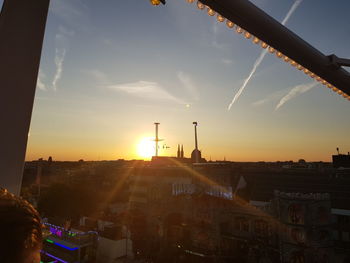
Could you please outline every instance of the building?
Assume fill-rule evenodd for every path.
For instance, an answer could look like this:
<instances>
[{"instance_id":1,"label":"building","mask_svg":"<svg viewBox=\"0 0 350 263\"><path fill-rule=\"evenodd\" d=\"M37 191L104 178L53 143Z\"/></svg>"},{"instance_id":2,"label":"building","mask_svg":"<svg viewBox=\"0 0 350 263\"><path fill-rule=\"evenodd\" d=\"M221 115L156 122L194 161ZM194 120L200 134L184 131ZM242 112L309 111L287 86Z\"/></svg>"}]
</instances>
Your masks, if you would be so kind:
<instances>
[{"instance_id":1,"label":"building","mask_svg":"<svg viewBox=\"0 0 350 263\"><path fill-rule=\"evenodd\" d=\"M91 231L87 232L68 230L62 227L47 223L44 223L48 230L48 236L44 239L42 253L42 258L44 262L51 262L54 260L64 263L86 263L93 262L96 258L96 251L98 239L98 235L97 232L93 232Z\"/></svg>"},{"instance_id":2,"label":"building","mask_svg":"<svg viewBox=\"0 0 350 263\"><path fill-rule=\"evenodd\" d=\"M350 154L348 153L347 155L343 154L333 155L332 157L333 163L333 167L336 168L341 168L339 167L346 168L350 168Z\"/></svg>"}]
</instances>

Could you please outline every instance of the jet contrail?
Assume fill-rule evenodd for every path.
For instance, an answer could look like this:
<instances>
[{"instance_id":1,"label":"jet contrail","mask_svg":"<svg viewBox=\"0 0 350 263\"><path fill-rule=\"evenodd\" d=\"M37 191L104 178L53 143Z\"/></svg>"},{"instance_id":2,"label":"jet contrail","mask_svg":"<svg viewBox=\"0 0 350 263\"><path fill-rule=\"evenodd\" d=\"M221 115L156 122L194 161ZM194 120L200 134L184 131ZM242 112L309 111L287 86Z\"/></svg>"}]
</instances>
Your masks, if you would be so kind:
<instances>
[{"instance_id":1,"label":"jet contrail","mask_svg":"<svg viewBox=\"0 0 350 263\"><path fill-rule=\"evenodd\" d=\"M289 11L284 19L283 18L282 25L285 25L288 21L291 16L295 11L299 5L300 5L303 0L296 0Z\"/></svg>"},{"instance_id":2,"label":"jet contrail","mask_svg":"<svg viewBox=\"0 0 350 263\"><path fill-rule=\"evenodd\" d=\"M247 78L244 80L243 84L236 94L235 95L231 103L229 104L228 109L229 111L235 102L240 96L243 91L256 71L256 70L263 60L265 56L267 53L267 49L264 50L263 50L258 58L255 62L251 71ZM291 16L303 0L296 0L290 9L285 17L282 22L282 25L285 25L288 21Z\"/></svg>"},{"instance_id":3,"label":"jet contrail","mask_svg":"<svg viewBox=\"0 0 350 263\"><path fill-rule=\"evenodd\" d=\"M299 95L300 95L308 91L318 85L319 83L315 81L312 82L307 84L304 84L298 85L291 89L288 94L283 97L279 102L275 109L276 110L277 110L288 101Z\"/></svg>"}]
</instances>

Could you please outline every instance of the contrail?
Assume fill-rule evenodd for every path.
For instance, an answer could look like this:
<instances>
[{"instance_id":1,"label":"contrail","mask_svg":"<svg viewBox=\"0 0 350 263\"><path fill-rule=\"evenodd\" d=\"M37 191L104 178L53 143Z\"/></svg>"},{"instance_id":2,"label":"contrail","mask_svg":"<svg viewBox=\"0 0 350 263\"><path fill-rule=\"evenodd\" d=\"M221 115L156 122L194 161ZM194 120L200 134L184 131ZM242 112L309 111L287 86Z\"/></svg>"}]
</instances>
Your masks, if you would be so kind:
<instances>
[{"instance_id":1,"label":"contrail","mask_svg":"<svg viewBox=\"0 0 350 263\"><path fill-rule=\"evenodd\" d=\"M291 16L295 11L299 5L300 5L303 0L296 0L289 11L284 19L283 18L282 25L285 25L288 21Z\"/></svg>"},{"instance_id":2,"label":"contrail","mask_svg":"<svg viewBox=\"0 0 350 263\"><path fill-rule=\"evenodd\" d=\"M291 89L288 94L283 97L279 102L275 109L276 110L277 110L288 101L299 95L300 95L308 91L318 85L319 83L315 81L312 82L307 84L304 84L298 85Z\"/></svg>"},{"instance_id":3,"label":"contrail","mask_svg":"<svg viewBox=\"0 0 350 263\"><path fill-rule=\"evenodd\" d=\"M261 52L259 57L258 58L255 62L251 71L247 78L244 80L243 84L236 94L235 95L231 103L229 104L228 109L229 111L235 102L240 96L243 91L256 71L256 70L263 60L267 53L267 49L266 49ZM282 25L285 25L288 21L291 16L292 15L303 0L296 0L290 9L285 17L282 22Z\"/></svg>"},{"instance_id":4,"label":"contrail","mask_svg":"<svg viewBox=\"0 0 350 263\"><path fill-rule=\"evenodd\" d=\"M63 64L65 56L66 51L64 48L63 50L61 53L61 55L59 49L56 48L55 62L57 69L56 67L56 72L53 79L52 86L55 91L57 90L57 83L61 77L63 68Z\"/></svg>"}]
</instances>

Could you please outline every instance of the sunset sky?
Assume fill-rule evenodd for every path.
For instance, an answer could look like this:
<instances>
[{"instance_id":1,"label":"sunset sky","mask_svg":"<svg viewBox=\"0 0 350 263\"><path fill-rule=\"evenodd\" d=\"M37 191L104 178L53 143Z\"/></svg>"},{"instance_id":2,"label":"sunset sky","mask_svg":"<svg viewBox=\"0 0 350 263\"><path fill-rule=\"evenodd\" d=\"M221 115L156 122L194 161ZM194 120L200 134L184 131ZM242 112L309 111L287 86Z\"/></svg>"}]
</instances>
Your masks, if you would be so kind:
<instances>
[{"instance_id":1,"label":"sunset sky","mask_svg":"<svg viewBox=\"0 0 350 263\"><path fill-rule=\"evenodd\" d=\"M154 137L154 122L160 122L159 135L170 149L160 150L160 155L176 155L177 144L183 144L187 157L194 147L192 121L198 121L199 146L205 158L214 160L257 161L297 160L303 158L309 161L330 161L338 146L343 153L350 151L350 102L321 85L313 85L312 79L271 54L267 55L242 94L228 111L228 106L252 68L262 49L212 17L183 0L167 0L167 5L155 7L146 0L51 0L35 101L30 130L26 159L31 160L52 156L54 160L85 160L140 159L137 146L142 139ZM303 0L289 20L286 26L325 54L335 54L339 57L350 58L350 0L327 1ZM294 0L254 0L255 4L277 20L282 21L293 4ZM281 106L281 99L290 93L294 95Z\"/></svg>"}]
</instances>

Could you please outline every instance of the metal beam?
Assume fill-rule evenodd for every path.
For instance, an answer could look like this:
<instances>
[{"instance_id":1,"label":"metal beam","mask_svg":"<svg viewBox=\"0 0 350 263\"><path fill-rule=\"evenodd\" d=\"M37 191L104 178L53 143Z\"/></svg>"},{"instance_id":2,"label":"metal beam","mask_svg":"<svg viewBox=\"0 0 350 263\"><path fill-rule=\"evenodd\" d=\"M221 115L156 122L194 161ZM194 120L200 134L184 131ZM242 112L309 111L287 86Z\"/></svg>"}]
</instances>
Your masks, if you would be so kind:
<instances>
[{"instance_id":1,"label":"metal beam","mask_svg":"<svg viewBox=\"0 0 350 263\"><path fill-rule=\"evenodd\" d=\"M45 28L49 4L49 0L5 0L0 15L0 113L0 186L5 188L17 195L20 193L26 148L38 73Z\"/></svg>"},{"instance_id":2,"label":"metal beam","mask_svg":"<svg viewBox=\"0 0 350 263\"><path fill-rule=\"evenodd\" d=\"M335 67L330 58L322 53L270 16L250 2L246 0L201 0L201 2L236 24L242 28L290 58L307 69L350 96L350 76L349 72L340 67Z\"/></svg>"}]
</instances>

